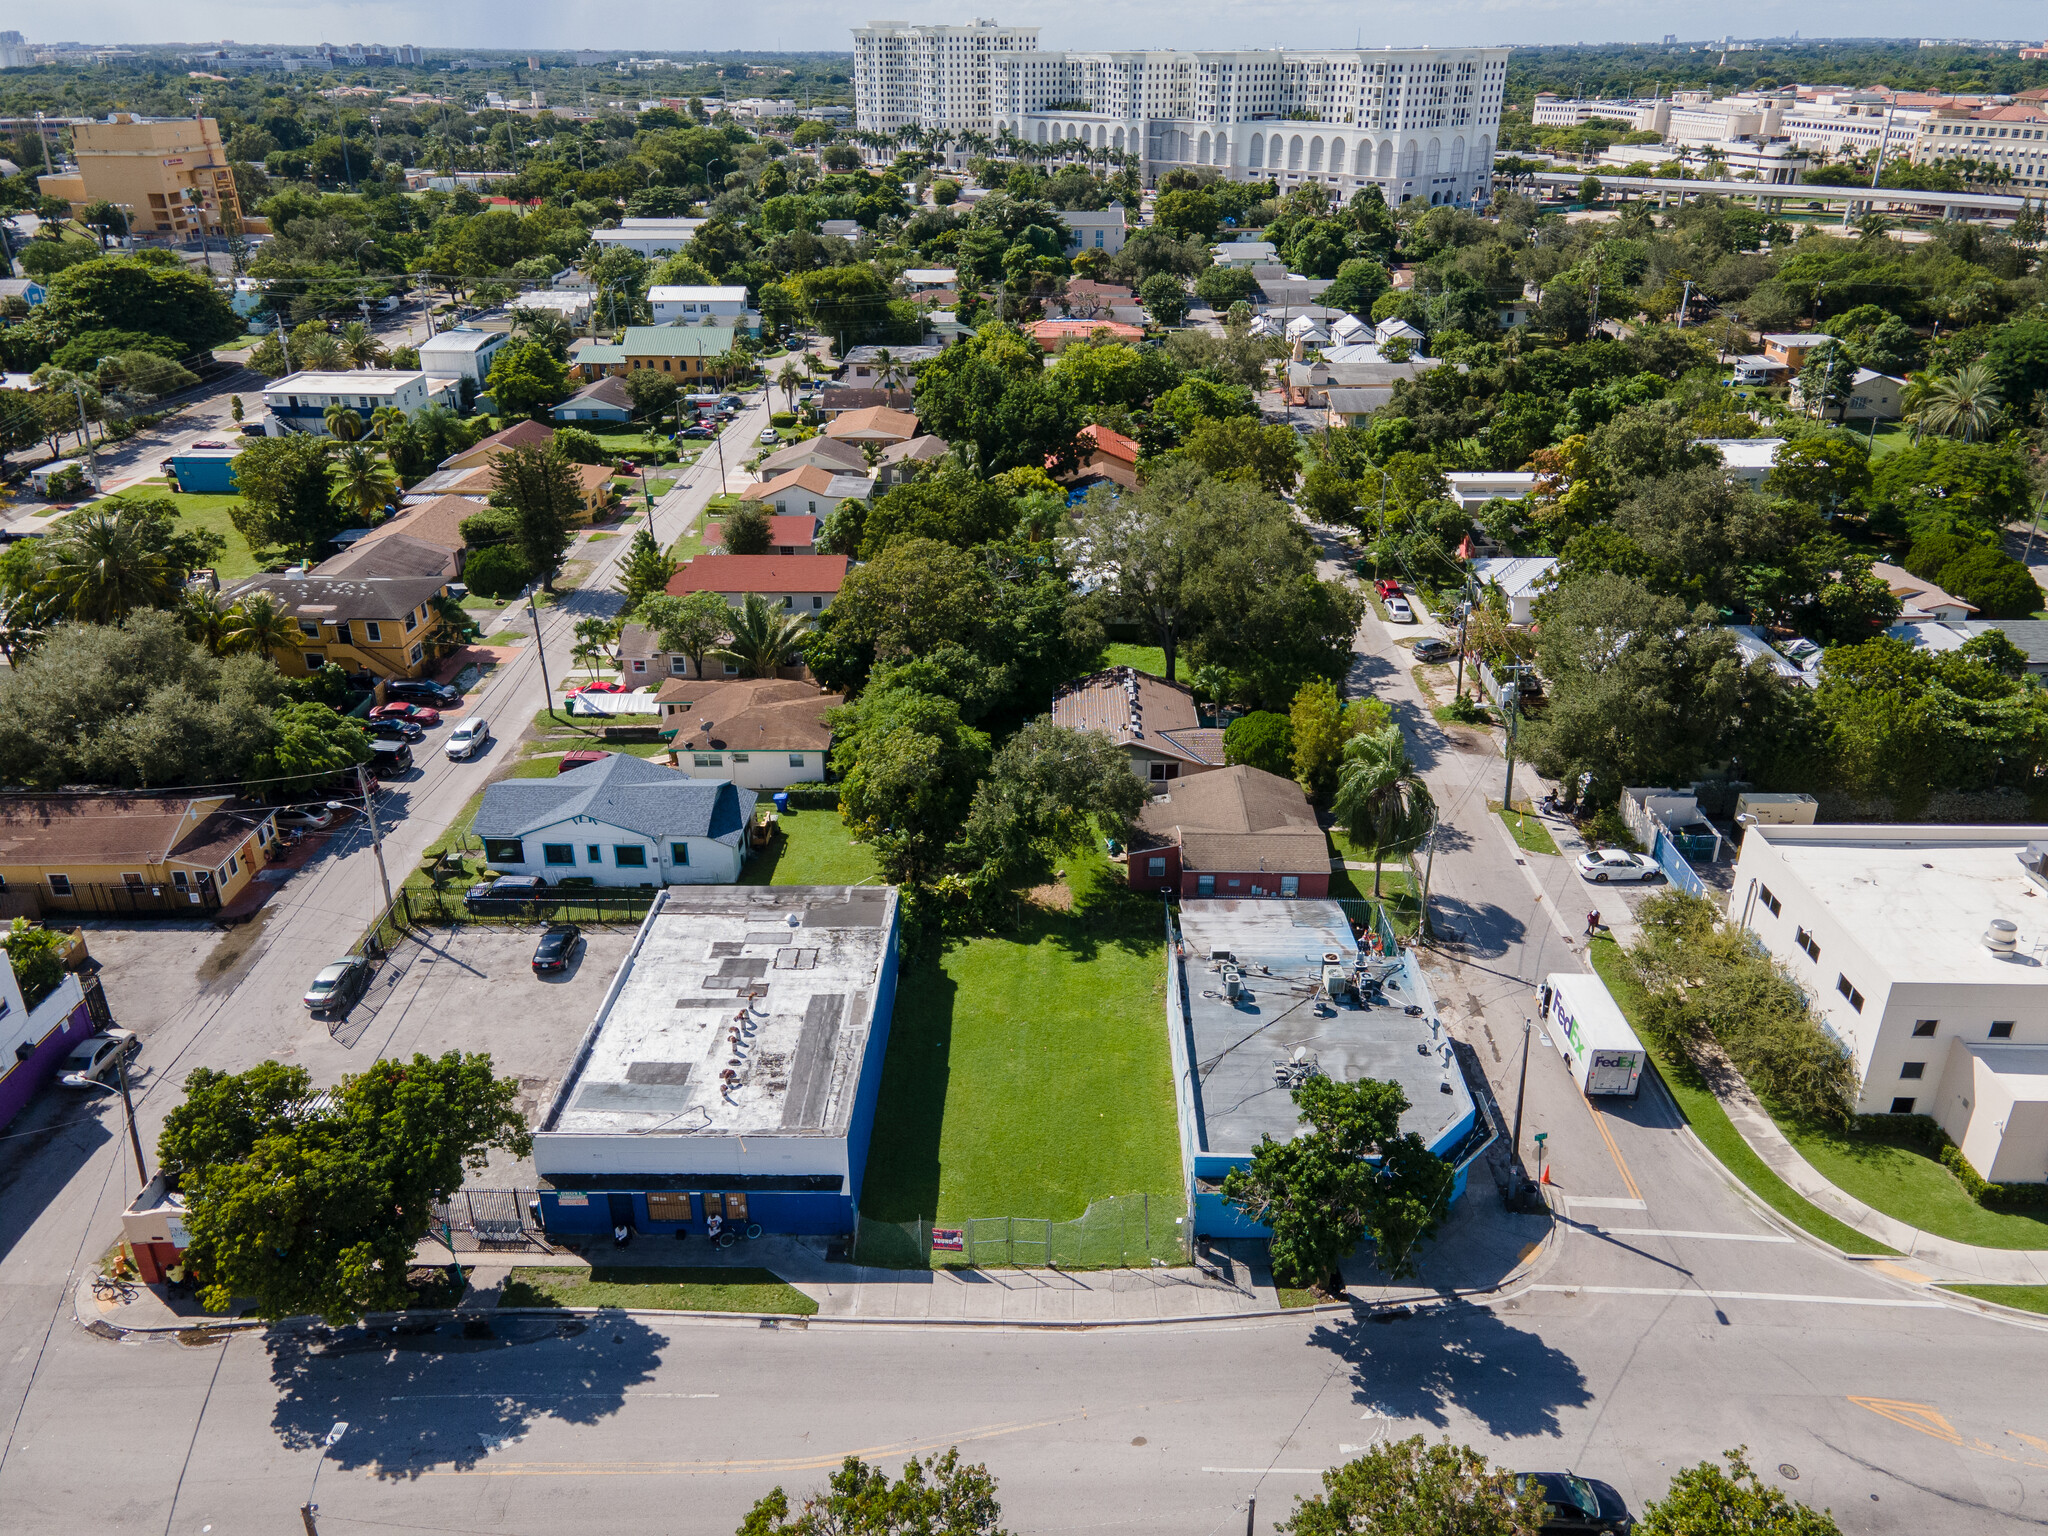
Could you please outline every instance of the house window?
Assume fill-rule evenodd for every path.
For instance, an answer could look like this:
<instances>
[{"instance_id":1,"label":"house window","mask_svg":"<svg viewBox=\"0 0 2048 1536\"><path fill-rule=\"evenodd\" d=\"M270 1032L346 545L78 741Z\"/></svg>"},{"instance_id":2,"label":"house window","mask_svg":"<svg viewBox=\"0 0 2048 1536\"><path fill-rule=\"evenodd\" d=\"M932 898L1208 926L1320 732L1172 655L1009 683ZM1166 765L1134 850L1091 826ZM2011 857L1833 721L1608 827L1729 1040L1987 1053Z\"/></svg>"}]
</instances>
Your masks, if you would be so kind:
<instances>
[{"instance_id":1,"label":"house window","mask_svg":"<svg viewBox=\"0 0 2048 1536\"><path fill-rule=\"evenodd\" d=\"M1159 783L1173 780L1177 775L1177 765L1173 763L1154 762L1149 765L1149 776L1152 782Z\"/></svg>"},{"instance_id":2,"label":"house window","mask_svg":"<svg viewBox=\"0 0 2048 1536\"><path fill-rule=\"evenodd\" d=\"M645 868L647 863L646 848L636 845L614 845L614 861L616 866L622 868Z\"/></svg>"},{"instance_id":3,"label":"house window","mask_svg":"<svg viewBox=\"0 0 2048 1536\"><path fill-rule=\"evenodd\" d=\"M1768 886L1761 886L1759 892L1762 904L1769 909L1774 917L1781 915L1781 902L1772 892Z\"/></svg>"},{"instance_id":4,"label":"house window","mask_svg":"<svg viewBox=\"0 0 2048 1536\"><path fill-rule=\"evenodd\" d=\"M814 595L811 599L813 610L822 609L824 602L823 596L818 595Z\"/></svg>"},{"instance_id":5,"label":"house window","mask_svg":"<svg viewBox=\"0 0 2048 1536\"><path fill-rule=\"evenodd\" d=\"M788 753L788 763L791 768L801 769L805 767L805 759L804 754L797 752Z\"/></svg>"},{"instance_id":6,"label":"house window","mask_svg":"<svg viewBox=\"0 0 2048 1536\"><path fill-rule=\"evenodd\" d=\"M1796 943L1815 963L1819 960L1820 949L1817 942L1807 929L1800 927L1796 929Z\"/></svg>"},{"instance_id":7,"label":"house window","mask_svg":"<svg viewBox=\"0 0 2048 1536\"><path fill-rule=\"evenodd\" d=\"M726 676L738 676L740 669L736 663L726 662L723 669Z\"/></svg>"},{"instance_id":8,"label":"house window","mask_svg":"<svg viewBox=\"0 0 2048 1536\"><path fill-rule=\"evenodd\" d=\"M408 611L405 617L404 630L409 633L418 626L418 619L413 611Z\"/></svg>"},{"instance_id":9,"label":"house window","mask_svg":"<svg viewBox=\"0 0 2048 1536\"><path fill-rule=\"evenodd\" d=\"M486 860L492 864L519 864L525 862L523 842L517 839L497 839L485 838Z\"/></svg>"},{"instance_id":10,"label":"house window","mask_svg":"<svg viewBox=\"0 0 2048 1536\"><path fill-rule=\"evenodd\" d=\"M551 866L570 866L574 864L574 846L569 844L543 844L544 863Z\"/></svg>"},{"instance_id":11,"label":"house window","mask_svg":"<svg viewBox=\"0 0 2048 1536\"><path fill-rule=\"evenodd\" d=\"M1164 856L1154 856L1147 859L1147 875L1152 878L1163 878L1166 873L1166 860Z\"/></svg>"},{"instance_id":12,"label":"house window","mask_svg":"<svg viewBox=\"0 0 2048 1536\"><path fill-rule=\"evenodd\" d=\"M320 629L317 622L301 620L298 627L301 634L305 637L318 640L320 634Z\"/></svg>"},{"instance_id":13,"label":"house window","mask_svg":"<svg viewBox=\"0 0 2048 1536\"><path fill-rule=\"evenodd\" d=\"M586 862L595 865L602 863L602 845L591 844L586 846Z\"/></svg>"},{"instance_id":14,"label":"house window","mask_svg":"<svg viewBox=\"0 0 2048 1536\"><path fill-rule=\"evenodd\" d=\"M2011 1039L2014 1028L2014 1021L1994 1021L1990 1026L1989 1035L1990 1039Z\"/></svg>"},{"instance_id":15,"label":"house window","mask_svg":"<svg viewBox=\"0 0 2048 1536\"><path fill-rule=\"evenodd\" d=\"M631 661L630 668L633 673L644 673L646 670L646 661L639 659L635 659Z\"/></svg>"},{"instance_id":16,"label":"house window","mask_svg":"<svg viewBox=\"0 0 2048 1536\"><path fill-rule=\"evenodd\" d=\"M721 753L700 753L693 753L693 765L697 767L718 767L723 765L723 758Z\"/></svg>"},{"instance_id":17,"label":"house window","mask_svg":"<svg viewBox=\"0 0 2048 1536\"><path fill-rule=\"evenodd\" d=\"M749 762L751 757L749 753L737 751L733 753L733 763L737 765Z\"/></svg>"},{"instance_id":18,"label":"house window","mask_svg":"<svg viewBox=\"0 0 2048 1536\"><path fill-rule=\"evenodd\" d=\"M363 626L365 640L371 643L381 643L381 624L375 621L366 621Z\"/></svg>"},{"instance_id":19,"label":"house window","mask_svg":"<svg viewBox=\"0 0 2048 1536\"><path fill-rule=\"evenodd\" d=\"M688 670L688 657L680 655L670 655L670 667L672 675L681 676L687 676Z\"/></svg>"},{"instance_id":20,"label":"house window","mask_svg":"<svg viewBox=\"0 0 2048 1536\"><path fill-rule=\"evenodd\" d=\"M230 876L239 875L239 861L238 856L231 855L227 865L227 874Z\"/></svg>"},{"instance_id":21,"label":"house window","mask_svg":"<svg viewBox=\"0 0 2048 1536\"><path fill-rule=\"evenodd\" d=\"M188 879L186 872L182 870L173 871L173 883L177 889L182 890L187 887Z\"/></svg>"},{"instance_id":22,"label":"house window","mask_svg":"<svg viewBox=\"0 0 2048 1536\"><path fill-rule=\"evenodd\" d=\"M1294 897L1299 895L1299 877L1292 875L1283 875L1281 879L1280 894L1284 897Z\"/></svg>"},{"instance_id":23,"label":"house window","mask_svg":"<svg viewBox=\"0 0 2048 1536\"><path fill-rule=\"evenodd\" d=\"M1848 980L1845 975L1838 975L1837 990L1850 1004L1853 1010L1861 1012L1864 1000L1863 996Z\"/></svg>"},{"instance_id":24,"label":"house window","mask_svg":"<svg viewBox=\"0 0 2048 1536\"><path fill-rule=\"evenodd\" d=\"M1904 1062L1901 1067L1900 1078L1906 1080L1919 1080L1923 1078L1925 1062Z\"/></svg>"},{"instance_id":25,"label":"house window","mask_svg":"<svg viewBox=\"0 0 2048 1536\"><path fill-rule=\"evenodd\" d=\"M1909 1115L1913 1113L1916 1102L1915 1097L1895 1097L1891 1102L1889 1113L1896 1115Z\"/></svg>"},{"instance_id":26,"label":"house window","mask_svg":"<svg viewBox=\"0 0 2048 1536\"><path fill-rule=\"evenodd\" d=\"M785 594L782 600L781 607L786 610L793 608L793 596Z\"/></svg>"},{"instance_id":27,"label":"house window","mask_svg":"<svg viewBox=\"0 0 2048 1536\"><path fill-rule=\"evenodd\" d=\"M1197 896L1213 896L1215 889L1215 877L1211 875L1200 875L1197 879Z\"/></svg>"},{"instance_id":28,"label":"house window","mask_svg":"<svg viewBox=\"0 0 2048 1536\"><path fill-rule=\"evenodd\" d=\"M307 651L303 653L304 663L309 673L318 671L325 663L324 653L315 651Z\"/></svg>"},{"instance_id":29,"label":"house window","mask_svg":"<svg viewBox=\"0 0 2048 1536\"><path fill-rule=\"evenodd\" d=\"M1912 1035L1917 1038L1926 1038L1933 1037L1937 1032L1938 1020L1928 1019L1926 1020L1916 1020L1913 1026Z\"/></svg>"},{"instance_id":30,"label":"house window","mask_svg":"<svg viewBox=\"0 0 2048 1536\"><path fill-rule=\"evenodd\" d=\"M670 854L671 862L676 865L687 866L690 862L688 844L681 842L671 843Z\"/></svg>"},{"instance_id":31,"label":"house window","mask_svg":"<svg viewBox=\"0 0 2048 1536\"><path fill-rule=\"evenodd\" d=\"M423 645L415 644L408 653L409 663L416 665L423 660Z\"/></svg>"},{"instance_id":32,"label":"house window","mask_svg":"<svg viewBox=\"0 0 2048 1536\"><path fill-rule=\"evenodd\" d=\"M68 875L52 873L47 878L52 894L59 897L68 897L72 895L72 887Z\"/></svg>"}]
</instances>

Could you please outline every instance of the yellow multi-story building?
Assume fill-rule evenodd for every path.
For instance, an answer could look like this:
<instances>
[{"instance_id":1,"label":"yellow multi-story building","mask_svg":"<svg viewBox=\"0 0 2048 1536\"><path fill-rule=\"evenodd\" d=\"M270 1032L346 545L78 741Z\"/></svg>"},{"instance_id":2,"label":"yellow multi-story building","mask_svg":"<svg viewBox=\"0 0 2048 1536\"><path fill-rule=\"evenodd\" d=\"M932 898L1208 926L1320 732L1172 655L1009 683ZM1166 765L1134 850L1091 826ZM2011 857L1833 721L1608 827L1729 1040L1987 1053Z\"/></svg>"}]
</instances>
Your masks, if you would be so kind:
<instances>
[{"instance_id":1,"label":"yellow multi-story building","mask_svg":"<svg viewBox=\"0 0 2048 1536\"><path fill-rule=\"evenodd\" d=\"M40 176L40 193L69 200L75 215L91 202L106 200L125 210L134 235L172 238L241 232L243 219L231 167L215 120L208 118L149 119L118 112L104 120L77 125L73 131L73 153L77 171Z\"/></svg>"},{"instance_id":2,"label":"yellow multi-story building","mask_svg":"<svg viewBox=\"0 0 2048 1536\"><path fill-rule=\"evenodd\" d=\"M446 628L432 601L446 591L445 577L369 578L261 575L238 584L226 594L231 602L266 594L294 624L297 633L271 650L272 660L286 676L306 676L329 663L384 679L419 679L445 651Z\"/></svg>"}]
</instances>

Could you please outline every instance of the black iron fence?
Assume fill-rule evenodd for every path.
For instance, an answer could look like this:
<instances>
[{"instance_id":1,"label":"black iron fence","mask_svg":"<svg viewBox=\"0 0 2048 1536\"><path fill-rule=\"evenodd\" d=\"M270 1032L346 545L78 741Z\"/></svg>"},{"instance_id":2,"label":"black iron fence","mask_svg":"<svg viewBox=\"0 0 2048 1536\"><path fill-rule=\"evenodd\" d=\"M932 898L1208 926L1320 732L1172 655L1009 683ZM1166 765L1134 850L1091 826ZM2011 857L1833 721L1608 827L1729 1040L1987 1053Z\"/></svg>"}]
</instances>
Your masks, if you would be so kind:
<instances>
[{"instance_id":1,"label":"black iron fence","mask_svg":"<svg viewBox=\"0 0 2048 1536\"><path fill-rule=\"evenodd\" d=\"M115 916L209 917L221 908L221 900L213 883L180 886L172 883L102 884L72 882L64 894L44 888L38 894L42 911Z\"/></svg>"},{"instance_id":2,"label":"black iron fence","mask_svg":"<svg viewBox=\"0 0 2048 1536\"><path fill-rule=\"evenodd\" d=\"M492 894L470 902L462 890L451 888L444 892L401 890L396 909L407 926L444 926L472 922L527 924L546 922L638 923L645 917L659 891L655 889L580 888L556 886L544 888L529 896Z\"/></svg>"}]
</instances>

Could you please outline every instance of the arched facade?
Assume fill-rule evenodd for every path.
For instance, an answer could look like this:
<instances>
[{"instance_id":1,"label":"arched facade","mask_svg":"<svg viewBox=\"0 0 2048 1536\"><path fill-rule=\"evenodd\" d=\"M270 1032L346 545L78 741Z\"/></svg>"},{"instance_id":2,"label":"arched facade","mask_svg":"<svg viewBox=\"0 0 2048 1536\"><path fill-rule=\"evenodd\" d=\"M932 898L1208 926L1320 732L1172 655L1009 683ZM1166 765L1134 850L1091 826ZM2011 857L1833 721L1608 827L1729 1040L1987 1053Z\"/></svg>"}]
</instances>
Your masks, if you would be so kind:
<instances>
[{"instance_id":1,"label":"arched facade","mask_svg":"<svg viewBox=\"0 0 2048 1536\"><path fill-rule=\"evenodd\" d=\"M1297 133L1289 139L1287 166L1288 170L1300 170L1304 151L1304 139Z\"/></svg>"},{"instance_id":2,"label":"arched facade","mask_svg":"<svg viewBox=\"0 0 2048 1536\"><path fill-rule=\"evenodd\" d=\"M1251 137L1246 166L1254 169L1262 167L1265 144L1265 134L1255 133Z\"/></svg>"},{"instance_id":3,"label":"arched facade","mask_svg":"<svg viewBox=\"0 0 2048 1536\"><path fill-rule=\"evenodd\" d=\"M1325 149L1324 141L1320 135L1311 138L1309 149L1309 156L1307 169L1311 172L1321 172Z\"/></svg>"},{"instance_id":4,"label":"arched facade","mask_svg":"<svg viewBox=\"0 0 2048 1536\"><path fill-rule=\"evenodd\" d=\"M1391 140L1381 140L1377 150L1377 162L1374 174L1381 178L1391 177L1394 169L1395 146Z\"/></svg>"},{"instance_id":5,"label":"arched facade","mask_svg":"<svg viewBox=\"0 0 2048 1536\"><path fill-rule=\"evenodd\" d=\"M1343 174L1345 167L1345 141L1341 138L1337 138L1332 141L1330 152L1329 169L1333 175Z\"/></svg>"},{"instance_id":6,"label":"arched facade","mask_svg":"<svg viewBox=\"0 0 2048 1536\"><path fill-rule=\"evenodd\" d=\"M1231 165L1230 152L1230 144L1227 136L1219 134L1216 138L1214 148L1215 152L1214 161L1217 165L1227 166Z\"/></svg>"},{"instance_id":7,"label":"arched facade","mask_svg":"<svg viewBox=\"0 0 2048 1536\"><path fill-rule=\"evenodd\" d=\"M1433 175L1438 173L1441 167L1442 148L1440 139L1433 137L1427 145L1424 162L1424 175Z\"/></svg>"},{"instance_id":8,"label":"arched facade","mask_svg":"<svg viewBox=\"0 0 2048 1536\"><path fill-rule=\"evenodd\" d=\"M1410 138L1401 150L1399 175L1404 178L1412 178L1417 174L1420 150L1416 140Z\"/></svg>"},{"instance_id":9,"label":"arched facade","mask_svg":"<svg viewBox=\"0 0 2048 1536\"><path fill-rule=\"evenodd\" d=\"M1196 157L1198 163L1205 164L1210 163L1211 145L1211 135L1205 131L1199 135Z\"/></svg>"},{"instance_id":10,"label":"arched facade","mask_svg":"<svg viewBox=\"0 0 2048 1536\"><path fill-rule=\"evenodd\" d=\"M1462 173L1465 167L1466 145L1464 138L1460 135L1454 138L1451 148L1448 169L1452 174Z\"/></svg>"}]
</instances>

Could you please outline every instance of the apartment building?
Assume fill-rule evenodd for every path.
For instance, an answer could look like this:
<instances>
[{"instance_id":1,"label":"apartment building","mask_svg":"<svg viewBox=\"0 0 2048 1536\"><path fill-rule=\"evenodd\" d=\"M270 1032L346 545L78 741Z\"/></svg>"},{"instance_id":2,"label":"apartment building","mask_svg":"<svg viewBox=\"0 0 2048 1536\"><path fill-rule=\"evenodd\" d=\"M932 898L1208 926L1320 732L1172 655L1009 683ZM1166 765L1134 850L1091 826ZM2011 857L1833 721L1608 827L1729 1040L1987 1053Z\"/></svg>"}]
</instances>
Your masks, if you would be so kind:
<instances>
[{"instance_id":1,"label":"apartment building","mask_svg":"<svg viewBox=\"0 0 2048 1536\"><path fill-rule=\"evenodd\" d=\"M1538 93L1532 102L1531 121L1535 127L1575 127L1593 120L1624 123L1630 131L1649 131L1663 134L1668 130L1671 101L1665 98L1639 99L1564 99L1549 93Z\"/></svg>"},{"instance_id":2,"label":"apartment building","mask_svg":"<svg viewBox=\"0 0 2048 1536\"><path fill-rule=\"evenodd\" d=\"M1942 108L1931 111L1917 124L1911 152L1916 164L1937 164L1962 158L1997 167L2011 175L2013 188L2048 188L2048 104L2015 102L2007 105Z\"/></svg>"},{"instance_id":3,"label":"apartment building","mask_svg":"<svg viewBox=\"0 0 2048 1536\"><path fill-rule=\"evenodd\" d=\"M236 188L216 120L209 118L152 119L114 112L106 120L77 124L72 131L76 170L39 177L40 193L69 201L75 215L89 202L107 200L126 211L134 234L178 239L239 231L243 219Z\"/></svg>"},{"instance_id":4,"label":"apartment building","mask_svg":"<svg viewBox=\"0 0 2048 1536\"><path fill-rule=\"evenodd\" d=\"M1831 1033L1850 1051L1859 1074L1858 1112L1932 1115L1982 1176L2000 1182L2038 1182L2048 1177L2048 920L2048 849L2038 827L1929 825L1754 825L1744 832L1730 914L1787 968Z\"/></svg>"},{"instance_id":5,"label":"apartment building","mask_svg":"<svg viewBox=\"0 0 2048 1536\"><path fill-rule=\"evenodd\" d=\"M888 131L909 124L961 133L1011 134L1035 144L1073 143L1138 155L1147 183L1176 166L1210 166L1231 180L1276 180L1284 190L1319 183L1340 203L1372 184L1392 203L1425 198L1433 204L1468 204L1488 197L1507 56L1506 48L1060 52L1038 51L1035 29L1007 29L989 21L965 29L878 23L855 31L857 119L861 128Z\"/></svg>"},{"instance_id":6,"label":"apartment building","mask_svg":"<svg viewBox=\"0 0 2048 1536\"><path fill-rule=\"evenodd\" d=\"M230 588L226 595L230 603L264 594L293 621L298 635L271 651L271 659L286 676L307 676L330 663L379 678L419 678L442 651L446 627L432 603L446 591L444 577L365 578L279 575L254 576Z\"/></svg>"}]
</instances>

